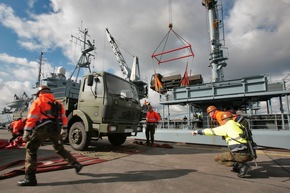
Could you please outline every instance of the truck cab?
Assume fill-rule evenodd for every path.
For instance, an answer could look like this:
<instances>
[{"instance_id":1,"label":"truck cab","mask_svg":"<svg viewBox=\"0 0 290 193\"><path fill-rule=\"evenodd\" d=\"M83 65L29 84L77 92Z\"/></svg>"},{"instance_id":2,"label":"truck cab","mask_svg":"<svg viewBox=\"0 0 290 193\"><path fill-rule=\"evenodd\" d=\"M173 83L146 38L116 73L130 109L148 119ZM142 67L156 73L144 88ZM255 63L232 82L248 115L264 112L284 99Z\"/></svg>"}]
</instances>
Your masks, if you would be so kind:
<instances>
[{"instance_id":1,"label":"truck cab","mask_svg":"<svg viewBox=\"0 0 290 193\"><path fill-rule=\"evenodd\" d=\"M94 72L83 77L79 87L79 93L77 102L74 106L74 109L66 108L70 112L68 116L69 122L68 127L69 125L68 139L73 149L80 150L87 148L91 140L98 140L105 136L107 136L112 145L119 145L123 144L128 136L136 135L138 132L142 132L142 127L139 122L141 118L141 106L139 101L137 89L133 83L112 74L105 72ZM65 106L73 106L68 104Z\"/></svg>"}]
</instances>

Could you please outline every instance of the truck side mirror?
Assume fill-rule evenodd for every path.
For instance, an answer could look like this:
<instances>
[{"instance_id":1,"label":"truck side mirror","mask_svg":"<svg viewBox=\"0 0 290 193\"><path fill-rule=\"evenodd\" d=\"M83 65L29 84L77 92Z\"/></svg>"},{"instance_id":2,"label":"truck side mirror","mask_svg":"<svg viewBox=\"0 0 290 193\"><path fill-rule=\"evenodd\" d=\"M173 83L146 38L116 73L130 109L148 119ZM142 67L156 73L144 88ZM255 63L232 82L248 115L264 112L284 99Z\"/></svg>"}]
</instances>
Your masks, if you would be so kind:
<instances>
[{"instance_id":1,"label":"truck side mirror","mask_svg":"<svg viewBox=\"0 0 290 193\"><path fill-rule=\"evenodd\" d=\"M93 75L88 75L87 82L87 86L92 86L93 85L94 77Z\"/></svg>"}]
</instances>

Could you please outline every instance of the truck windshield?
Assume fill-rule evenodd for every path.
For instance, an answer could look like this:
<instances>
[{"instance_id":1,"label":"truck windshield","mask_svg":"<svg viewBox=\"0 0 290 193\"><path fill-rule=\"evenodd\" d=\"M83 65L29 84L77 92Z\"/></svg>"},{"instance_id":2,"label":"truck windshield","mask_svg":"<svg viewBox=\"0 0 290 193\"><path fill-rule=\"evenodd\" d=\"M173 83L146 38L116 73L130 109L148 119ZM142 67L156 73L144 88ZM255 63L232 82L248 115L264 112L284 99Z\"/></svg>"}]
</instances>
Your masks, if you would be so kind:
<instances>
[{"instance_id":1,"label":"truck windshield","mask_svg":"<svg viewBox=\"0 0 290 193\"><path fill-rule=\"evenodd\" d=\"M110 95L116 95L121 97L128 98L138 101L139 100L137 91L135 86L133 85L135 84L131 84L125 80L122 79L111 75L107 74L106 79L107 80L106 82L109 96Z\"/></svg>"}]
</instances>

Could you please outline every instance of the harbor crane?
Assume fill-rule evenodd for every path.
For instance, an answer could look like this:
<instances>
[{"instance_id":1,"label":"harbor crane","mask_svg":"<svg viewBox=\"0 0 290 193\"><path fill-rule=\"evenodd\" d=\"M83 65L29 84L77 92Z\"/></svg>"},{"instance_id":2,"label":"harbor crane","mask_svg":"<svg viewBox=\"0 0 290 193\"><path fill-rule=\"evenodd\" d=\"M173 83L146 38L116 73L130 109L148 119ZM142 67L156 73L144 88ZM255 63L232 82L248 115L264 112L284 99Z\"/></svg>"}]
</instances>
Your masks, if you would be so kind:
<instances>
[{"instance_id":1,"label":"harbor crane","mask_svg":"<svg viewBox=\"0 0 290 193\"><path fill-rule=\"evenodd\" d=\"M123 56L119 47L114 38L110 33L108 29L109 28L106 28L106 32L107 38L111 46L119 64L119 66L125 79L134 83L137 88L139 98L141 99L146 97L148 93L148 90L147 83L143 82L141 79L140 75L139 60L137 56L134 56L133 62L132 69L128 67L128 66Z\"/></svg>"}]
</instances>

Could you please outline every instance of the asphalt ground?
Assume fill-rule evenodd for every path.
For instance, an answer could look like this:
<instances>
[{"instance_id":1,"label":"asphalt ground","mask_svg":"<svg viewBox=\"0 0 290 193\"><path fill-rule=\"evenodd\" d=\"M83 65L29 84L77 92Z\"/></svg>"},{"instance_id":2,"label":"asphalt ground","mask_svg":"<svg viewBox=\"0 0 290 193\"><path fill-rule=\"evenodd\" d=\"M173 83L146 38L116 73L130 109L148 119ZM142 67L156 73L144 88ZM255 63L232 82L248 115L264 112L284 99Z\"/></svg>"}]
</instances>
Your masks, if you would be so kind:
<instances>
[{"instance_id":1,"label":"asphalt ground","mask_svg":"<svg viewBox=\"0 0 290 193\"><path fill-rule=\"evenodd\" d=\"M246 178L238 178L236 173L231 172L231 168L219 165L213 161L214 155L228 150L224 147L199 145L193 144L167 143L174 148L154 147L147 147L143 145L135 144L135 139L130 137L125 144L120 147L114 147L110 145L108 141L104 139L93 144L88 151L81 152L73 151L68 144L64 147L75 155L81 155L102 160L100 163L85 166L78 176L73 168L37 173L38 186L32 187L21 187L17 186L17 181L23 179L24 175L18 175L13 177L0 180L0 192L6 193L13 192L30 193L34 192L45 193L87 192L98 193L164 193L213 192L217 193L270 192L281 193L289 192L290 188L290 154L289 150L274 149L264 149L258 150L257 167L251 161L252 170ZM8 163L19 160L23 160L25 156L25 148L17 149L0 149L0 167ZM38 158L48 158L56 155L49 141L39 148ZM0 171L1 176L2 175L13 170L23 168L23 164ZM10 138L10 134L5 130L0 130L0 139L5 140ZM157 141L160 146L163 142Z\"/></svg>"}]
</instances>

